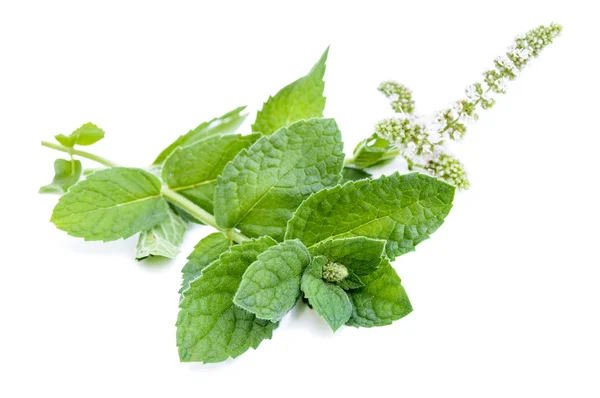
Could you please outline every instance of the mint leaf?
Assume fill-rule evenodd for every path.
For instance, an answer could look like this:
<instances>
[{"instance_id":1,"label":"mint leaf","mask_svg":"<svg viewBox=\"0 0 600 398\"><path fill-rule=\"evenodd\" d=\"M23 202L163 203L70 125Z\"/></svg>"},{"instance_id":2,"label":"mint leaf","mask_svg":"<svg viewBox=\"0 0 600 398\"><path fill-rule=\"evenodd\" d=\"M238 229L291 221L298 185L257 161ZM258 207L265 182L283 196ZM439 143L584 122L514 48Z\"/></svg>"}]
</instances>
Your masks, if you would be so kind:
<instances>
[{"instance_id":1,"label":"mint leaf","mask_svg":"<svg viewBox=\"0 0 600 398\"><path fill-rule=\"evenodd\" d=\"M187 222L179 216L171 208L167 208L167 218L150 230L141 232L138 241L136 251L136 260L142 260L151 256L159 256L174 259L179 252L179 246L182 242L187 228Z\"/></svg>"},{"instance_id":2,"label":"mint leaf","mask_svg":"<svg viewBox=\"0 0 600 398\"><path fill-rule=\"evenodd\" d=\"M353 308L351 317L347 323L348 325L358 327L368 327L389 325L394 321L403 317L412 311L412 306L397 274L390 264L388 259L384 259L380 266L376 271L369 275L362 277L365 287L355 290L348 291L348 295L352 303Z\"/></svg>"},{"instance_id":3,"label":"mint leaf","mask_svg":"<svg viewBox=\"0 0 600 398\"><path fill-rule=\"evenodd\" d=\"M162 178L171 190L178 192L204 209L213 213L213 200L217 176L221 174L225 165L239 153L242 149L250 147L261 135L255 134L245 136L233 135L210 137L187 146L176 148L165 161L162 170Z\"/></svg>"},{"instance_id":4,"label":"mint leaf","mask_svg":"<svg viewBox=\"0 0 600 398\"><path fill-rule=\"evenodd\" d=\"M218 259L221 254L229 249L231 243L222 233L218 232L208 235L197 243L193 251L188 257L188 261L182 270L183 278L181 290L178 292L181 294L188 288L190 283L201 275L202 270Z\"/></svg>"},{"instance_id":5,"label":"mint leaf","mask_svg":"<svg viewBox=\"0 0 600 398\"><path fill-rule=\"evenodd\" d=\"M251 237L268 235L277 240L283 240L285 227L293 212L310 194L338 183L343 162L343 145L341 141L341 134L334 119L312 119L299 122L282 129L270 136L262 137L246 150L242 150L225 168L217 180L214 211L217 224L224 228L238 228L245 234Z\"/></svg>"},{"instance_id":6,"label":"mint leaf","mask_svg":"<svg viewBox=\"0 0 600 398\"><path fill-rule=\"evenodd\" d=\"M326 99L323 95L324 87L323 77L326 69L325 61L326 62L329 49L327 49L318 61L307 75L282 88L275 96L271 97L263 104L263 108L257 113L256 120L252 127L252 132L259 132L266 135L270 135L282 127L288 126L297 121L316 117L318 118L322 117Z\"/></svg>"},{"instance_id":7,"label":"mint leaf","mask_svg":"<svg viewBox=\"0 0 600 398\"><path fill-rule=\"evenodd\" d=\"M385 249L386 244L385 240L368 238L360 236L354 237L338 239L330 239L322 242L313 247L310 251L312 255L322 255L328 258L329 261L333 261L342 264L350 271L357 275L367 275L374 271L379 265Z\"/></svg>"},{"instance_id":8,"label":"mint leaf","mask_svg":"<svg viewBox=\"0 0 600 398\"><path fill-rule=\"evenodd\" d=\"M299 241L285 241L269 248L258 256L256 261L251 264L243 275L242 281L234 298L235 304L253 313L259 318L278 322L295 304L300 294L300 281L303 271L310 261L310 256L305 246Z\"/></svg>"},{"instance_id":9,"label":"mint leaf","mask_svg":"<svg viewBox=\"0 0 600 398\"><path fill-rule=\"evenodd\" d=\"M68 136L61 134L55 136L55 138L58 142L67 147L72 147L76 144L86 146L91 145L104 138L104 131L94 124L90 122L83 125L74 131Z\"/></svg>"},{"instance_id":10,"label":"mint leaf","mask_svg":"<svg viewBox=\"0 0 600 398\"><path fill-rule=\"evenodd\" d=\"M277 324L266 320L257 319L255 315L233 304L233 298L241 282L244 272L257 258L259 254L277 243L269 237L263 237L257 240L248 241L233 247L214 262L204 269L201 276L190 283L190 287L184 292L177 323L177 344L181 361L218 362L223 361L230 357L235 358L251 348L257 348L262 340L270 339Z\"/></svg>"},{"instance_id":11,"label":"mint leaf","mask_svg":"<svg viewBox=\"0 0 600 398\"><path fill-rule=\"evenodd\" d=\"M425 240L440 226L451 209L455 188L435 178L415 173L404 175L395 173L390 176L383 176L377 179L349 182L344 185L320 191L313 195L300 206L287 226L286 239L299 239L309 248L324 240L358 236L387 240L386 253L391 259L413 250L416 245Z\"/></svg>"},{"instance_id":12,"label":"mint leaf","mask_svg":"<svg viewBox=\"0 0 600 398\"><path fill-rule=\"evenodd\" d=\"M301 284L301 289L309 303L317 312L320 316L324 318L334 332L345 323L348 321L352 313L352 305L345 291L340 287L334 284L326 283L322 278L322 268L329 260L323 256L316 256L303 274Z\"/></svg>"},{"instance_id":13,"label":"mint leaf","mask_svg":"<svg viewBox=\"0 0 600 398\"><path fill-rule=\"evenodd\" d=\"M167 216L168 204L161 196L160 189L161 185L159 180L151 174L141 169L116 167L95 172L82 181L72 186L67 193L60 198L53 211L51 221L60 229L75 237L81 237L87 240L97 240L108 241L129 237L140 231L149 230L164 220Z\"/></svg>"},{"instance_id":14,"label":"mint leaf","mask_svg":"<svg viewBox=\"0 0 600 398\"><path fill-rule=\"evenodd\" d=\"M352 162L358 169L382 166L390 162L401 153L399 149L388 141L379 137L375 133L371 137L360 142L353 151L353 160Z\"/></svg>"},{"instance_id":15,"label":"mint leaf","mask_svg":"<svg viewBox=\"0 0 600 398\"><path fill-rule=\"evenodd\" d=\"M344 167L342 171L342 179L341 184L345 183L349 181L355 181L363 179L371 178L373 176L372 175L360 169L348 167Z\"/></svg>"},{"instance_id":16,"label":"mint leaf","mask_svg":"<svg viewBox=\"0 0 600 398\"><path fill-rule=\"evenodd\" d=\"M346 290L356 289L360 288L364 286L364 284L359 276L355 274L351 271L349 271L349 275L341 281L335 283L343 289Z\"/></svg>"},{"instance_id":17,"label":"mint leaf","mask_svg":"<svg viewBox=\"0 0 600 398\"><path fill-rule=\"evenodd\" d=\"M80 160L72 160L56 159L54 163L55 176L50 184L43 186L39 189L39 193L49 193L62 194L67 191L68 188L78 182L82 173L82 166Z\"/></svg>"},{"instance_id":18,"label":"mint leaf","mask_svg":"<svg viewBox=\"0 0 600 398\"><path fill-rule=\"evenodd\" d=\"M214 135L222 135L234 133L239 128L246 118L247 114L240 114L247 107L241 106L221 116L201 124L186 134L181 136L160 153L153 163L154 165L162 163L173 151L179 147L191 144Z\"/></svg>"}]
</instances>

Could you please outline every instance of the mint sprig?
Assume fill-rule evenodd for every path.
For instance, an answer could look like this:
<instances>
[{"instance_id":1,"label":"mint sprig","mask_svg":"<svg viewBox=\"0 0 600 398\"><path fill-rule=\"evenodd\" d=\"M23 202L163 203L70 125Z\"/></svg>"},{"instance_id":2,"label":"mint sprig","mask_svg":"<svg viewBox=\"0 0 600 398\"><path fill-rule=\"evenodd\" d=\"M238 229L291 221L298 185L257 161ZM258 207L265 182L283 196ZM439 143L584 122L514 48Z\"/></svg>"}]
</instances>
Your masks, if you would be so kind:
<instances>
[{"instance_id":1,"label":"mint sprig","mask_svg":"<svg viewBox=\"0 0 600 398\"><path fill-rule=\"evenodd\" d=\"M409 298L390 261L412 250L441 226L452 208L456 181L461 175L455 171L452 184L418 172L402 175L397 172L374 178L362 168L385 164L400 154L408 160L410 169L420 167L406 151L410 146L419 157L432 147L423 129L413 126L409 120L388 120L377 124L381 128L358 146L351 158L345 160L341 131L333 118L324 118L324 78L328 48L309 73L285 87L265 102L252 125L252 135L238 132L246 117L242 106L198 126L165 147L149 167L128 168L77 147L91 145L104 137L104 130L89 122L67 135L56 135L58 143L42 142L43 146L66 153L70 159L57 159L53 182L39 190L61 194L50 221L70 235L88 240L110 241L139 235L136 253L138 261L151 256L175 257L186 232L196 222L212 232L198 242L183 268L176 341L181 361L218 362L234 358L270 339L279 322L299 301L304 301L319 314L334 332L343 326L368 327L388 325L413 311ZM388 81L379 88L391 100L393 109L411 116L414 106L409 89ZM457 165L450 160L439 164L435 175L449 181L446 168ZM100 170L83 169L80 159L95 161L105 167Z\"/></svg>"}]
</instances>

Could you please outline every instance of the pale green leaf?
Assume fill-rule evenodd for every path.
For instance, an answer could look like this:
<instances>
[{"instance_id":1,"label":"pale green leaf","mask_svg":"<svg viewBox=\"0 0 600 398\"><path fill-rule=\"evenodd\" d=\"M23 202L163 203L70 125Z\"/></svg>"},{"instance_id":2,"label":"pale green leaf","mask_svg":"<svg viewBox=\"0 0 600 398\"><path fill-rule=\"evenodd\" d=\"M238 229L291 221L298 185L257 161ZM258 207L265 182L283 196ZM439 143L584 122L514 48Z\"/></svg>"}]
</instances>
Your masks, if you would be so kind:
<instances>
[{"instance_id":1,"label":"pale green leaf","mask_svg":"<svg viewBox=\"0 0 600 398\"><path fill-rule=\"evenodd\" d=\"M176 148L165 161L162 170L162 178L171 190L179 193L209 212L213 213L213 200L217 176L221 174L226 164L231 160L243 149L250 147L261 135L255 134L246 136L236 135L218 136L210 137L187 146Z\"/></svg>"},{"instance_id":2,"label":"pale green leaf","mask_svg":"<svg viewBox=\"0 0 600 398\"><path fill-rule=\"evenodd\" d=\"M280 90L275 96L271 97L263 104L263 108L257 113L256 121L252 126L252 131L268 135L273 133L282 127L288 126L296 121L308 119L316 117L322 117L326 99L323 95L324 87L324 83L323 79L326 67L326 62L329 48L323 54L318 62L314 65L309 74L297 80Z\"/></svg>"},{"instance_id":3,"label":"pale green leaf","mask_svg":"<svg viewBox=\"0 0 600 398\"><path fill-rule=\"evenodd\" d=\"M247 107L241 106L221 116L201 124L186 134L179 137L176 140L160 153L152 164L160 164L178 147L189 145L211 136L220 135L232 134L239 128L246 118L247 114L240 114Z\"/></svg>"},{"instance_id":4,"label":"pale green leaf","mask_svg":"<svg viewBox=\"0 0 600 398\"><path fill-rule=\"evenodd\" d=\"M342 171L342 179L341 184L345 183L349 181L355 181L363 179L371 178L372 176L368 173L361 169L354 168L350 167L344 167Z\"/></svg>"},{"instance_id":5,"label":"pale green leaf","mask_svg":"<svg viewBox=\"0 0 600 398\"><path fill-rule=\"evenodd\" d=\"M353 153L353 163L358 169L382 166L390 162L400 154L399 149L388 141L379 137L374 134L373 136L360 142L354 150Z\"/></svg>"},{"instance_id":6,"label":"pale green leaf","mask_svg":"<svg viewBox=\"0 0 600 398\"><path fill-rule=\"evenodd\" d=\"M167 217L168 204L162 197L160 192L161 184L159 179L144 170L131 168L115 167L95 172L82 181L72 186L67 193L60 198L53 212L51 220L58 228L65 231L71 235L89 240L97 240L108 241L129 237L141 231L152 229Z\"/></svg>"},{"instance_id":7,"label":"pale green leaf","mask_svg":"<svg viewBox=\"0 0 600 398\"><path fill-rule=\"evenodd\" d=\"M352 303L352 314L347 324L352 326L361 327L368 327L389 325L394 321L404 317L412 311L412 307L401 281L396 272L390 264L388 259L384 259L380 266L376 271L369 275L361 277L365 285L363 288L348 291L347 293Z\"/></svg>"},{"instance_id":8,"label":"pale green leaf","mask_svg":"<svg viewBox=\"0 0 600 398\"><path fill-rule=\"evenodd\" d=\"M299 241L291 241L283 242L271 247L259 255L256 261L250 265L244 274L239 288L234 298L235 304L255 314L258 318L278 321L294 306L300 294L300 280L303 272L310 261L310 256L305 246Z\"/></svg>"},{"instance_id":9,"label":"pale green leaf","mask_svg":"<svg viewBox=\"0 0 600 398\"><path fill-rule=\"evenodd\" d=\"M253 314L233 304L233 298L241 282L244 272L257 258L259 254L277 243L269 237L263 237L257 240L252 240L232 247L202 271L202 275L190 283L190 288L184 291L177 322L177 344L181 361L210 362L220 362L230 357L235 358L251 348L257 348L262 340L271 338L273 330L277 327L276 323L259 319Z\"/></svg>"},{"instance_id":10,"label":"pale green leaf","mask_svg":"<svg viewBox=\"0 0 600 398\"><path fill-rule=\"evenodd\" d=\"M187 222L169 207L167 211L168 216L160 223L150 230L141 232L138 241L136 251L136 260L142 260L151 256L159 256L174 259L179 252L179 247L183 241L184 236L187 229Z\"/></svg>"},{"instance_id":11,"label":"pale green leaf","mask_svg":"<svg viewBox=\"0 0 600 398\"><path fill-rule=\"evenodd\" d=\"M301 289L309 303L317 312L320 316L324 318L334 332L345 323L348 321L352 313L352 305L346 292L339 286L335 284L325 282L322 278L322 268L329 260L323 256L316 256L303 274L301 284Z\"/></svg>"},{"instance_id":12,"label":"pale green leaf","mask_svg":"<svg viewBox=\"0 0 600 398\"><path fill-rule=\"evenodd\" d=\"M341 134L334 120L330 119L312 119L295 123L287 128L283 128L271 136L262 137L247 150L242 150L225 168L217 180L214 211L217 224L224 228L238 228L245 234L252 237L268 235L277 240L282 240L287 222L291 217L295 209L312 193L337 184L339 180L344 156L342 150Z\"/></svg>"},{"instance_id":13,"label":"pale green leaf","mask_svg":"<svg viewBox=\"0 0 600 398\"><path fill-rule=\"evenodd\" d=\"M362 236L337 239L328 239L316 245L310 249L311 255L322 255L326 257L331 261L342 264L350 271L359 276L369 274L379 267L386 245L386 240L366 238Z\"/></svg>"},{"instance_id":14,"label":"pale green leaf","mask_svg":"<svg viewBox=\"0 0 600 398\"><path fill-rule=\"evenodd\" d=\"M51 193L62 194L67 191L68 188L78 182L82 172L82 166L80 160L73 160L55 159L54 166L55 174L53 180L50 184L41 187L38 193Z\"/></svg>"},{"instance_id":15,"label":"pale green leaf","mask_svg":"<svg viewBox=\"0 0 600 398\"><path fill-rule=\"evenodd\" d=\"M288 224L286 235L286 239L299 239L309 248L324 240L358 236L387 240L386 251L388 257L392 258L413 250L416 245L425 240L440 226L451 209L455 187L429 176L415 173L404 175L395 173L390 176L383 176L377 179L352 182L316 193L300 206Z\"/></svg>"},{"instance_id":16,"label":"pale green leaf","mask_svg":"<svg viewBox=\"0 0 600 398\"><path fill-rule=\"evenodd\" d=\"M83 125L74 131L68 136L61 134L54 136L56 140L63 145L69 147L73 147L75 144L84 146L91 145L104 138L104 131L94 124L90 122Z\"/></svg>"},{"instance_id":17,"label":"pale green leaf","mask_svg":"<svg viewBox=\"0 0 600 398\"><path fill-rule=\"evenodd\" d=\"M182 270L182 287L179 293L183 293L189 286L190 282L198 278L201 274L204 268L205 268L218 259L221 254L229 249L231 243L225 235L219 232L208 235L197 243L192 252L188 257L188 261Z\"/></svg>"}]
</instances>

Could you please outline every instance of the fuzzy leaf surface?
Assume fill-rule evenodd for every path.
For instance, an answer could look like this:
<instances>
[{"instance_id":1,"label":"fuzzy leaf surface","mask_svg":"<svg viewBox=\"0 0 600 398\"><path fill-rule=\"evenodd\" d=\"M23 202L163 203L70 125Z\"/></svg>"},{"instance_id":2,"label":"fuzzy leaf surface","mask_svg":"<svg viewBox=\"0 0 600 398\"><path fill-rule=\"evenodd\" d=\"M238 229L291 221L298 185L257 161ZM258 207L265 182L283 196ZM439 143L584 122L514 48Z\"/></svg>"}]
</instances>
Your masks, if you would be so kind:
<instances>
[{"instance_id":1,"label":"fuzzy leaf surface","mask_svg":"<svg viewBox=\"0 0 600 398\"><path fill-rule=\"evenodd\" d=\"M234 298L235 304L255 314L258 318L271 320L275 322L280 320L295 304L300 294L300 281L305 268L310 262L309 252L301 242L292 240L283 242L271 247L259 255L256 261L250 265L244 274L239 288Z\"/></svg>"},{"instance_id":2,"label":"fuzzy leaf surface","mask_svg":"<svg viewBox=\"0 0 600 398\"><path fill-rule=\"evenodd\" d=\"M352 313L352 305L348 296L344 290L339 286L335 284L325 282L322 278L322 268L329 260L323 256L315 256L312 261L303 274L301 282L301 289L309 303L317 312L330 326L334 332L349 320Z\"/></svg>"},{"instance_id":3,"label":"fuzzy leaf surface","mask_svg":"<svg viewBox=\"0 0 600 398\"><path fill-rule=\"evenodd\" d=\"M141 232L138 241L136 249L136 260L141 260L153 256L159 256L169 258L175 258L179 252L179 247L183 241L184 236L188 226L186 221L181 217L172 209L168 207L167 212L167 217L160 223L150 230Z\"/></svg>"},{"instance_id":4,"label":"fuzzy leaf surface","mask_svg":"<svg viewBox=\"0 0 600 398\"><path fill-rule=\"evenodd\" d=\"M114 167L95 172L71 187L67 193L60 198L53 211L51 220L57 227L71 235L89 240L109 241L129 237L138 232L152 229L167 217L168 204L160 195L161 184L159 179L144 170L132 168Z\"/></svg>"},{"instance_id":5,"label":"fuzzy leaf surface","mask_svg":"<svg viewBox=\"0 0 600 398\"><path fill-rule=\"evenodd\" d=\"M68 190L68 188L78 182L82 173L82 166L80 160L73 160L55 159L54 166L55 174L53 180L50 184L41 187L38 193L47 193L62 194Z\"/></svg>"},{"instance_id":6,"label":"fuzzy leaf surface","mask_svg":"<svg viewBox=\"0 0 600 398\"><path fill-rule=\"evenodd\" d=\"M252 126L252 131L261 133L265 135L270 135L282 127L286 127L297 121L313 118L318 118L322 117L326 99L323 95L324 87L324 83L323 79L326 68L326 63L328 52L328 48L307 75L282 88L275 96L269 98L263 105L263 107L257 114L255 122Z\"/></svg>"},{"instance_id":7,"label":"fuzzy leaf surface","mask_svg":"<svg viewBox=\"0 0 600 398\"><path fill-rule=\"evenodd\" d=\"M451 209L455 190L453 186L431 177L416 173L401 175L395 173L390 176L383 176L377 179L356 181L318 192L302 203L287 226L286 239L299 239L309 248L325 240L359 236L387 240L386 253L391 259L414 250L415 246L426 239L440 226Z\"/></svg>"},{"instance_id":8,"label":"fuzzy leaf surface","mask_svg":"<svg viewBox=\"0 0 600 398\"><path fill-rule=\"evenodd\" d=\"M241 106L221 116L201 124L194 129L176 139L176 140L160 153L153 163L154 165L162 163L176 148L188 145L204 139L210 136L232 134L241 126L248 114L240 114L247 107Z\"/></svg>"},{"instance_id":9,"label":"fuzzy leaf surface","mask_svg":"<svg viewBox=\"0 0 600 398\"><path fill-rule=\"evenodd\" d=\"M340 131L333 119L311 119L298 122L271 135L262 137L247 150L243 150L227 165L217 180L214 211L217 224L224 228L238 228L245 234L251 237L268 235L277 240L282 240L287 222L291 218L294 211L312 193L337 184L339 180L344 157Z\"/></svg>"},{"instance_id":10,"label":"fuzzy leaf surface","mask_svg":"<svg viewBox=\"0 0 600 398\"><path fill-rule=\"evenodd\" d=\"M215 136L207 138L190 145L177 148L172 153L165 161L162 170L162 178L172 190L181 194L209 212L213 213L213 201L217 176L221 174L226 164L231 160L243 149L250 147L261 135L255 134L245 136L237 135Z\"/></svg>"},{"instance_id":11,"label":"fuzzy leaf surface","mask_svg":"<svg viewBox=\"0 0 600 398\"><path fill-rule=\"evenodd\" d=\"M192 252L188 257L188 261L182 270L182 287L179 293L183 293L189 286L190 282L198 278L201 274L204 268L205 268L218 259L220 255L229 249L230 245L230 241L220 231L209 235L204 238L197 243Z\"/></svg>"},{"instance_id":12,"label":"fuzzy leaf surface","mask_svg":"<svg viewBox=\"0 0 600 398\"><path fill-rule=\"evenodd\" d=\"M381 265L376 271L369 275L361 277L365 285L363 288L348 291L347 293L352 303L352 314L347 324L351 326L362 327L385 326L407 315L413 310L405 290L401 283L400 278L390 264L388 259L384 259Z\"/></svg>"},{"instance_id":13,"label":"fuzzy leaf surface","mask_svg":"<svg viewBox=\"0 0 600 398\"><path fill-rule=\"evenodd\" d=\"M177 322L177 344L181 361L188 362L221 362L230 357L235 358L251 348L257 348L262 340L271 338L273 330L277 327L276 323L259 319L253 314L235 305L232 300L246 270L257 258L259 254L277 243L270 238L264 237L257 240L248 241L236 246L232 246L230 250L222 254L219 259L204 269L201 276L190 283L190 287L184 293Z\"/></svg>"},{"instance_id":14,"label":"fuzzy leaf surface","mask_svg":"<svg viewBox=\"0 0 600 398\"><path fill-rule=\"evenodd\" d=\"M329 261L333 261L342 264L356 275L366 275L371 273L378 267L385 252L386 241L381 239L373 239L360 236L340 239L329 239L318 244L310 249L311 255L322 255L328 258Z\"/></svg>"}]
</instances>

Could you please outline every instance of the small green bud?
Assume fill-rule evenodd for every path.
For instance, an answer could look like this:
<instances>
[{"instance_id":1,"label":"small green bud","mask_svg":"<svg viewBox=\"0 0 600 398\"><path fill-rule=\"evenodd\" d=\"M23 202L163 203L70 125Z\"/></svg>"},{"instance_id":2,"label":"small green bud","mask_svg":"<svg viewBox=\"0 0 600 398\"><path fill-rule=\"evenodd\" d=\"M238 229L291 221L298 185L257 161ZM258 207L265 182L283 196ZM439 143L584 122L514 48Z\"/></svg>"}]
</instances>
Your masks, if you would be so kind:
<instances>
[{"instance_id":1,"label":"small green bud","mask_svg":"<svg viewBox=\"0 0 600 398\"><path fill-rule=\"evenodd\" d=\"M344 265L334 262L330 262L323 266L322 273L322 278L327 282L338 282L346 278L349 274L348 269Z\"/></svg>"}]
</instances>

